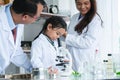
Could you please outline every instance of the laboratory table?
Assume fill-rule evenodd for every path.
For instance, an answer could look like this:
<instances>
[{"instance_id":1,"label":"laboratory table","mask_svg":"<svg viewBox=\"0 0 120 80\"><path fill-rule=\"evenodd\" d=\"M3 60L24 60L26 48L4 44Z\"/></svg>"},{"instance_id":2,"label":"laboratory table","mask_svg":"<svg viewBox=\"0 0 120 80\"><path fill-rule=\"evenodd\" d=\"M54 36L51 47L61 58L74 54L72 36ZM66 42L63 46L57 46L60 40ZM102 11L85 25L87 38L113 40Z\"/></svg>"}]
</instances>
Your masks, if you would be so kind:
<instances>
[{"instance_id":1,"label":"laboratory table","mask_svg":"<svg viewBox=\"0 0 120 80\"><path fill-rule=\"evenodd\" d=\"M80 77L78 78L77 76L77 78L73 76L68 76L70 77L66 76L60 76L56 78L48 79L33 79L32 76L34 75L30 74L13 74L11 75L0 75L0 80L120 80L120 77L109 79L87 79L89 78L85 79L81 79Z\"/></svg>"}]
</instances>

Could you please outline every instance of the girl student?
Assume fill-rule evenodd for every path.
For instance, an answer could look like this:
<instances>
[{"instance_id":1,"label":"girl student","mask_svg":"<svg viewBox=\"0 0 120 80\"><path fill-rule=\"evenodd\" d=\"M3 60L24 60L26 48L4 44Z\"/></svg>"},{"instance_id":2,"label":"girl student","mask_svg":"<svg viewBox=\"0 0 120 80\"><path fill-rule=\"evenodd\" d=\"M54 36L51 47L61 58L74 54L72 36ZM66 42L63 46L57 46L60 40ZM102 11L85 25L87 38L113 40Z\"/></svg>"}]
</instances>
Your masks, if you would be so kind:
<instances>
[{"instance_id":1,"label":"girl student","mask_svg":"<svg viewBox=\"0 0 120 80\"><path fill-rule=\"evenodd\" d=\"M33 68L38 68L43 67L41 68L46 68L50 71L54 73L57 73L58 71L58 69L53 69L53 65L55 65L55 61L57 54L57 49L58 45L57 43L57 39L64 34L65 34L67 27L67 25L65 21L60 17L56 16L51 16L53 17L48 18L45 22L43 26L43 29L41 31L32 43L31 52L31 61Z\"/></svg>"}]
</instances>

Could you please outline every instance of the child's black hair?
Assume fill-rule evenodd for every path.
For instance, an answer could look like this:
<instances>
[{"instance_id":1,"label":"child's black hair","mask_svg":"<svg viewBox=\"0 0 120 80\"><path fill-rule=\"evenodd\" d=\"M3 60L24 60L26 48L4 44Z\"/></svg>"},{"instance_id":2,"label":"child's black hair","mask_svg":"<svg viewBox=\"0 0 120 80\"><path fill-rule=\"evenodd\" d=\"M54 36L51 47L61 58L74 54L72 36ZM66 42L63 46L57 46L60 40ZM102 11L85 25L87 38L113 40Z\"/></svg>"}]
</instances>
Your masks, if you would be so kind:
<instances>
[{"instance_id":1,"label":"child's black hair","mask_svg":"<svg viewBox=\"0 0 120 80\"><path fill-rule=\"evenodd\" d=\"M48 24L52 24L52 28L62 28L66 30L67 30L67 25L63 18L58 16L53 16L49 18L45 21L45 22L42 29L38 35L36 36L34 40L37 38L38 38L38 36L42 33L44 33L47 29Z\"/></svg>"}]
</instances>

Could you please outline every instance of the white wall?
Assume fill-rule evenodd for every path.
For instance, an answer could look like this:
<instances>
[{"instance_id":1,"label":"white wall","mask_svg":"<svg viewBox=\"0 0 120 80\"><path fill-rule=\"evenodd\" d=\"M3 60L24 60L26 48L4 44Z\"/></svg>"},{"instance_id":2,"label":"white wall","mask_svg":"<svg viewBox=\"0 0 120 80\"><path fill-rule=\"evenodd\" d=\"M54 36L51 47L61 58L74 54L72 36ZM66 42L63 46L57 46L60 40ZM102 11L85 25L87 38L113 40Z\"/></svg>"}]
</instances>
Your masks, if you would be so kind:
<instances>
[{"instance_id":1,"label":"white wall","mask_svg":"<svg viewBox=\"0 0 120 80\"><path fill-rule=\"evenodd\" d=\"M119 38L118 40L119 34L118 19L118 13L117 8L118 10L117 1L119 0L103 0L105 1L101 0L97 0L98 10L98 11L100 14L104 22L104 34L106 35L103 36L104 42L103 41L104 47L103 45L103 50L107 52L118 53L119 51Z\"/></svg>"},{"instance_id":2,"label":"white wall","mask_svg":"<svg viewBox=\"0 0 120 80\"><path fill-rule=\"evenodd\" d=\"M70 0L70 8L71 16L78 12L78 10L76 8L75 0Z\"/></svg>"},{"instance_id":3,"label":"white wall","mask_svg":"<svg viewBox=\"0 0 120 80\"><path fill-rule=\"evenodd\" d=\"M118 5L117 3L118 7L117 11L118 9L118 15L117 13L118 17L118 23L119 27L118 25L119 29L120 30L120 14L119 16L120 12L120 0L118 0ZM120 36L119 38L119 45L120 43ZM119 32L120 35L120 31L119 30ZM119 47L120 49L120 46Z\"/></svg>"},{"instance_id":4,"label":"white wall","mask_svg":"<svg viewBox=\"0 0 120 80\"><path fill-rule=\"evenodd\" d=\"M70 0L58 0L58 2L59 14L70 16L71 15L70 8L71 4L70 6Z\"/></svg>"},{"instance_id":5,"label":"white wall","mask_svg":"<svg viewBox=\"0 0 120 80\"><path fill-rule=\"evenodd\" d=\"M112 49L112 42L111 42L112 40L111 40L111 35L113 34L111 32L113 31L111 29L112 27L111 26L108 26L110 24L109 21L107 21L108 18L110 20L111 18L110 18L111 16L108 15L109 13L112 13L109 10L107 6L110 6L108 4L111 4L111 2L108 2L108 4L103 4L107 2L107 0L104 1L104 3L103 3L103 0L97 0L97 6L98 8L97 9L98 9L98 12L103 20L103 24L104 24L104 35L103 35L103 38L101 42L101 44L104 44L104 46L102 46L102 50L104 53L111 52L111 49ZM102 4L102 5L101 4ZM110 7L109 8L110 8ZM106 8L106 9L105 9Z\"/></svg>"}]
</instances>

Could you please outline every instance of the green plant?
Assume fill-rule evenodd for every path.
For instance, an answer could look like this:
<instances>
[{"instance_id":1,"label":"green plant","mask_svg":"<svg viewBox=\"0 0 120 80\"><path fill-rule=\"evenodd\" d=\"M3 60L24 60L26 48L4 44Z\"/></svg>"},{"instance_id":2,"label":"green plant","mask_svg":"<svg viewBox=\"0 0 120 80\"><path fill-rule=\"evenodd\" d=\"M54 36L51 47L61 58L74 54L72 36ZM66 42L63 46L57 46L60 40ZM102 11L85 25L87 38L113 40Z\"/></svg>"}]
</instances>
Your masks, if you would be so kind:
<instances>
[{"instance_id":1,"label":"green plant","mask_svg":"<svg viewBox=\"0 0 120 80\"><path fill-rule=\"evenodd\" d=\"M75 71L73 71L72 74L74 76L81 76L81 74L79 72Z\"/></svg>"},{"instance_id":2,"label":"green plant","mask_svg":"<svg viewBox=\"0 0 120 80\"><path fill-rule=\"evenodd\" d=\"M116 72L116 75L119 76L120 76L120 72Z\"/></svg>"}]
</instances>

